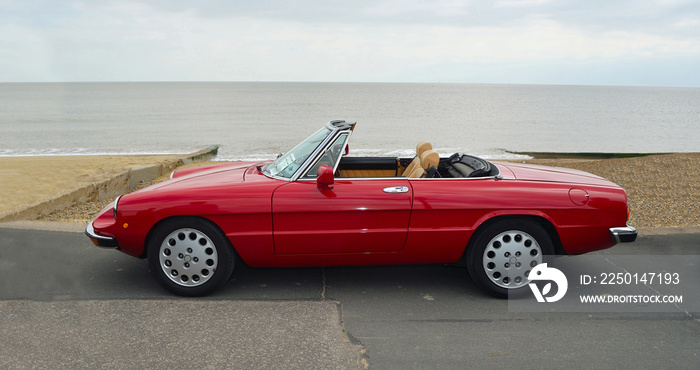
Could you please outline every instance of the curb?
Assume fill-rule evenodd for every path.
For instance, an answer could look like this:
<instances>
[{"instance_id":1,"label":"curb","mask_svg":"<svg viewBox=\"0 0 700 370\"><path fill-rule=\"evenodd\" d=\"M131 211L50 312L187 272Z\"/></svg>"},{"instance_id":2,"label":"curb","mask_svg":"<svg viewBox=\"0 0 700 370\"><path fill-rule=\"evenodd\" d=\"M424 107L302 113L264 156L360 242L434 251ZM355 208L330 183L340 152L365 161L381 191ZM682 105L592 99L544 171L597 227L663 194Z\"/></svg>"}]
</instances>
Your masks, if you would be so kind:
<instances>
[{"instance_id":1,"label":"curb","mask_svg":"<svg viewBox=\"0 0 700 370\"><path fill-rule=\"evenodd\" d=\"M638 228L637 230L639 236L653 236L666 235L689 234L700 234L700 226L683 226L681 227L675 227L653 228Z\"/></svg>"},{"instance_id":2,"label":"curb","mask_svg":"<svg viewBox=\"0 0 700 370\"><path fill-rule=\"evenodd\" d=\"M86 224L78 223L73 223L50 221L29 221L24 220L20 221L4 221L0 222L0 229L36 230L43 231L77 232L83 233L85 232Z\"/></svg>"},{"instance_id":3,"label":"curb","mask_svg":"<svg viewBox=\"0 0 700 370\"><path fill-rule=\"evenodd\" d=\"M131 168L109 179L91 184L68 192L50 200L37 203L21 210L8 213L0 216L0 222L15 221L25 219L35 219L43 215L47 215L57 210L86 202L110 199L133 190L138 184L151 181L170 172L177 167L184 164L208 161L215 157L218 152L218 146L211 146L178 159L165 160L156 164L138 168Z\"/></svg>"}]
</instances>

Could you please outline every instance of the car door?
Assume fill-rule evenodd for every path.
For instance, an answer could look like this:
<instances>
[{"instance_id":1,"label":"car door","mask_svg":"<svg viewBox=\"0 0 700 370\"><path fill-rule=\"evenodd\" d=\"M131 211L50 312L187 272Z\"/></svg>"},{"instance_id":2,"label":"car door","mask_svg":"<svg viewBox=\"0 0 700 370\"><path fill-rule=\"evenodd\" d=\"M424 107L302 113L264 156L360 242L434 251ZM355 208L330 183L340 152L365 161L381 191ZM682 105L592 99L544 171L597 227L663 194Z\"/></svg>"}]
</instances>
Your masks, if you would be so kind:
<instances>
[{"instance_id":1,"label":"car door","mask_svg":"<svg viewBox=\"0 0 700 370\"><path fill-rule=\"evenodd\" d=\"M411 210L412 196L411 186L405 178L389 178L387 179L356 179L348 180L336 179L332 190L319 190L315 180L301 180L285 184L274 191L272 202L275 254L321 254L344 253L391 252L402 250L405 243Z\"/></svg>"}]
</instances>

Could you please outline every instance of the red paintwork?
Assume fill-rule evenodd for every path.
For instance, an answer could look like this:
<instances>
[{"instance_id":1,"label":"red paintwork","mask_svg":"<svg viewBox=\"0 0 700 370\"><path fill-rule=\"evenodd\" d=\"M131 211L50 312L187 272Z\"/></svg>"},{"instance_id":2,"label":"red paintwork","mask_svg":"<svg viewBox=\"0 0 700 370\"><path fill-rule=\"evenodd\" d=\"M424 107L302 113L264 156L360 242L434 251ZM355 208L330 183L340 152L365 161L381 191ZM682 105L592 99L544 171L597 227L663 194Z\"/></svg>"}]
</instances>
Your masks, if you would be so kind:
<instances>
[{"instance_id":1,"label":"red paintwork","mask_svg":"<svg viewBox=\"0 0 700 370\"><path fill-rule=\"evenodd\" d=\"M404 246L408 230L411 211L411 193L384 193L383 188L398 186L409 186L408 181L404 178L378 180L336 181L332 190L322 191L318 189L315 181L300 181L286 183L275 191L273 198L273 213L275 251L277 255L294 254L358 253L369 252L399 252Z\"/></svg>"},{"instance_id":2,"label":"red paintwork","mask_svg":"<svg viewBox=\"0 0 700 370\"><path fill-rule=\"evenodd\" d=\"M479 226L496 217L517 215L535 217L553 226L565 252L571 254L584 253L613 246L608 229L626 225L627 205L626 194L622 188L607 180L581 171L497 162L503 178L461 179L418 179L394 178L351 180L336 178L332 189L320 190L315 178L291 182L270 178L262 174L253 162L221 164L177 171L171 180L120 197L116 221L109 206L92 223L97 234L116 238L122 252L144 258L148 234L160 222L171 217L194 216L209 219L221 228L245 263L253 267L436 263L455 263L463 254L471 236ZM384 193L383 188L406 186L410 191L403 193ZM590 195L582 206L584 193Z\"/></svg>"},{"instance_id":3,"label":"red paintwork","mask_svg":"<svg viewBox=\"0 0 700 370\"><path fill-rule=\"evenodd\" d=\"M518 180L527 181L550 182L593 185L608 186L618 186L603 178L586 172L573 169L513 163L498 163L502 166L507 166L511 172Z\"/></svg>"},{"instance_id":4,"label":"red paintwork","mask_svg":"<svg viewBox=\"0 0 700 370\"><path fill-rule=\"evenodd\" d=\"M199 166L187 169L179 170L173 173L172 178L181 178L191 174L195 174L195 173L199 176L205 173L210 173L228 170L233 169L247 168L254 164L258 162L236 162L234 163L222 163L203 166Z\"/></svg>"},{"instance_id":5,"label":"red paintwork","mask_svg":"<svg viewBox=\"0 0 700 370\"><path fill-rule=\"evenodd\" d=\"M334 175L332 167L325 165L319 167L317 174L317 187L319 190L326 191L333 189L334 181Z\"/></svg>"}]
</instances>

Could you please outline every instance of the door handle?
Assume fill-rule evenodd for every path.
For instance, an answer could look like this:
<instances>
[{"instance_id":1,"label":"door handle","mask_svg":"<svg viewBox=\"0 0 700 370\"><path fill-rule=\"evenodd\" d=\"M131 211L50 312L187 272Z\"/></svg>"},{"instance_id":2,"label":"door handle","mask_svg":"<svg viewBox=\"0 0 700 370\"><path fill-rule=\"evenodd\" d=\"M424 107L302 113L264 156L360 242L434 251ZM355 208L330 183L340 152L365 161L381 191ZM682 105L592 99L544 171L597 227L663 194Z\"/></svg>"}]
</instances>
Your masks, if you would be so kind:
<instances>
[{"instance_id":1,"label":"door handle","mask_svg":"<svg viewBox=\"0 0 700 370\"><path fill-rule=\"evenodd\" d=\"M394 187L388 187L383 189L383 192L388 193L407 193L409 190L410 189L406 186L396 186Z\"/></svg>"}]
</instances>

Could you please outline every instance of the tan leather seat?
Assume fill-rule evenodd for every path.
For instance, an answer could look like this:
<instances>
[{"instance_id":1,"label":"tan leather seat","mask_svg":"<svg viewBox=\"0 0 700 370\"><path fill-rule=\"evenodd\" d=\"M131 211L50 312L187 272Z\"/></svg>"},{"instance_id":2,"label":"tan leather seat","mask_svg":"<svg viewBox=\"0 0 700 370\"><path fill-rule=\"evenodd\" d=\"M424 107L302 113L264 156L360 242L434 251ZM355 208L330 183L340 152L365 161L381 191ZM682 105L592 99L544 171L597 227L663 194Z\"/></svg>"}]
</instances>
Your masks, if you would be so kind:
<instances>
[{"instance_id":1,"label":"tan leather seat","mask_svg":"<svg viewBox=\"0 0 700 370\"><path fill-rule=\"evenodd\" d=\"M425 176L427 171L428 170L433 167L437 167L439 163L439 154L433 150L425 150L420 157L420 161L421 165L413 169L407 176L409 178L421 178Z\"/></svg>"},{"instance_id":2,"label":"tan leather seat","mask_svg":"<svg viewBox=\"0 0 700 370\"><path fill-rule=\"evenodd\" d=\"M421 178L425 176L425 170L421 167L416 167L411 173L407 175L407 178Z\"/></svg>"},{"instance_id":3,"label":"tan leather seat","mask_svg":"<svg viewBox=\"0 0 700 370\"><path fill-rule=\"evenodd\" d=\"M405 176L410 175L415 169L422 166L421 161L421 155L427 150L432 150L432 145L427 141L423 141L418 143L416 147L416 156L406 168L401 175Z\"/></svg>"},{"instance_id":4,"label":"tan leather seat","mask_svg":"<svg viewBox=\"0 0 700 370\"><path fill-rule=\"evenodd\" d=\"M426 150L421 156L421 164L424 170L427 171L433 167L437 167L439 165L439 161L440 161L439 155L436 151L432 150Z\"/></svg>"}]
</instances>

